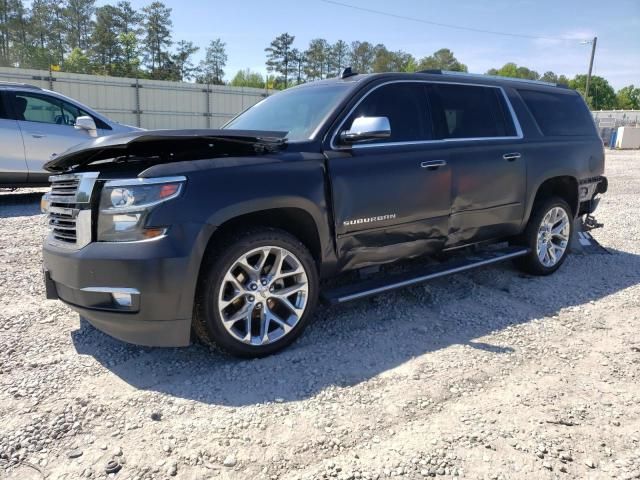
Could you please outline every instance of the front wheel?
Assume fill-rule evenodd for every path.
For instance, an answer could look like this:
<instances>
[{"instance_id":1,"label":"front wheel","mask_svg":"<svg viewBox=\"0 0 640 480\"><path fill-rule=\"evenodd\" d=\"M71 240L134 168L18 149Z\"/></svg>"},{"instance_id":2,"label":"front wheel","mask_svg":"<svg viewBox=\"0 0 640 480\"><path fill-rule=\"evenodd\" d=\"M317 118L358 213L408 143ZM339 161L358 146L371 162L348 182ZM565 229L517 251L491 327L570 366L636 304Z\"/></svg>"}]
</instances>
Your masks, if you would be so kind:
<instances>
[{"instance_id":1,"label":"front wheel","mask_svg":"<svg viewBox=\"0 0 640 480\"><path fill-rule=\"evenodd\" d=\"M284 231L273 229L262 229L231 239L221 245L219 252L205 264L197 299L194 326L195 333L206 344L215 344L233 355L244 357L262 357L278 351L293 342L302 332L311 317L317 301L318 291L318 279L316 267L312 257L306 247L294 237Z\"/></svg>"},{"instance_id":2,"label":"front wheel","mask_svg":"<svg viewBox=\"0 0 640 480\"><path fill-rule=\"evenodd\" d=\"M539 275L547 275L556 271L564 262L569 251L569 247L573 226L571 209L565 201L558 197L551 197L540 202L535 206L523 235L518 243L530 247L529 255L517 258L515 262L517 266L528 273Z\"/></svg>"}]
</instances>

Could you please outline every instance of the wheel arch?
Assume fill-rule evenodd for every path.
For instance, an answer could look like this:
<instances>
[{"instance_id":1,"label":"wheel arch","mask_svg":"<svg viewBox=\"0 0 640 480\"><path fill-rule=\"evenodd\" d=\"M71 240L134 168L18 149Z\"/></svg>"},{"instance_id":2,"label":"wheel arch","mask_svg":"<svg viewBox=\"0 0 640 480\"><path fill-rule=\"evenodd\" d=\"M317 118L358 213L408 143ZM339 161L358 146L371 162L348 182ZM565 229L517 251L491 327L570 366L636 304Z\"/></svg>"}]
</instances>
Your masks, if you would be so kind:
<instances>
[{"instance_id":1,"label":"wheel arch","mask_svg":"<svg viewBox=\"0 0 640 480\"><path fill-rule=\"evenodd\" d=\"M579 198L578 181L576 177L571 175L557 175L559 176L550 177L541 182L535 190L535 194L528 207L526 218L527 222L530 217L533 207L540 201L551 196L557 196L565 200L570 207L574 218L577 216L579 207Z\"/></svg>"}]
</instances>

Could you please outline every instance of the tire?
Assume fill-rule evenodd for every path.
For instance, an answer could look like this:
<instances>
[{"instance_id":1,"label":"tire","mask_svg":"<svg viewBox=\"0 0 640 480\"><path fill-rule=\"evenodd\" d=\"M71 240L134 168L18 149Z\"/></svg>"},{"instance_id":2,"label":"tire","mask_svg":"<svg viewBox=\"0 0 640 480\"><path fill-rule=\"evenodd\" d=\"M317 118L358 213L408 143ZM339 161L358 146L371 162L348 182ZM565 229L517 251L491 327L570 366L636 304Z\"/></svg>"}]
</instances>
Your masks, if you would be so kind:
<instances>
[{"instance_id":1,"label":"tire","mask_svg":"<svg viewBox=\"0 0 640 480\"><path fill-rule=\"evenodd\" d=\"M573 229L573 217L570 206L562 198L553 196L538 201L534 207L528 223L521 237L515 243L526 246L532 251L525 256L517 258L514 262L518 268L527 273L538 275L548 275L556 271L564 262L569 252L571 237Z\"/></svg>"},{"instance_id":2,"label":"tire","mask_svg":"<svg viewBox=\"0 0 640 480\"><path fill-rule=\"evenodd\" d=\"M263 357L274 353L288 346L301 334L311 318L317 303L319 283L316 265L308 249L295 237L284 231L272 228L263 228L227 238L216 245L215 254L208 256L202 267L196 301L193 325L194 333L205 344L215 346L232 355L245 358Z\"/></svg>"}]
</instances>

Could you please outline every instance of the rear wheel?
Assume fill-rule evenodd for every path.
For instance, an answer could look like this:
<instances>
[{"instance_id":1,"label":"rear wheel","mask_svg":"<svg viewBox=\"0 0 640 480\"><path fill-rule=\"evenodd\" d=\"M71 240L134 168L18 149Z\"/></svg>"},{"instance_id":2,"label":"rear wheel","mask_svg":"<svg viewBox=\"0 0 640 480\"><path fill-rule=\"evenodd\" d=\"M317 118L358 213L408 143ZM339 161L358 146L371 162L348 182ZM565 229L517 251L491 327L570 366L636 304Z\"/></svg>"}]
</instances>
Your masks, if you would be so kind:
<instances>
[{"instance_id":1,"label":"rear wheel","mask_svg":"<svg viewBox=\"0 0 640 480\"><path fill-rule=\"evenodd\" d=\"M573 226L571 208L564 200L558 197L551 197L541 201L535 205L528 224L521 238L518 243L528 246L531 250L529 254L515 260L517 266L528 273L539 275L547 275L556 271L564 262L569 251L569 247Z\"/></svg>"},{"instance_id":2,"label":"rear wheel","mask_svg":"<svg viewBox=\"0 0 640 480\"><path fill-rule=\"evenodd\" d=\"M284 231L264 228L227 241L218 254L205 264L197 299L194 326L195 333L206 344L215 344L233 355L245 357L259 357L271 354L287 346L300 335L308 322L316 305L318 292L318 280L315 264L307 248L294 237Z\"/></svg>"}]
</instances>

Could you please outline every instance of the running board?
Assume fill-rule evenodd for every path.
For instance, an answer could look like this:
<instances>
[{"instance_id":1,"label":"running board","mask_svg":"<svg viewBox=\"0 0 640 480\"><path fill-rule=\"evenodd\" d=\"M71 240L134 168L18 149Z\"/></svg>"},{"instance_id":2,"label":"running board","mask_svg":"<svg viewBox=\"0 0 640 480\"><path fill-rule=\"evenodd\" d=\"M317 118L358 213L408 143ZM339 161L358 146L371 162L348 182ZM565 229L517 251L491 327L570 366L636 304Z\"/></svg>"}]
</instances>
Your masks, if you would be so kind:
<instances>
[{"instance_id":1,"label":"running board","mask_svg":"<svg viewBox=\"0 0 640 480\"><path fill-rule=\"evenodd\" d=\"M363 281L358 283L326 290L322 294L323 299L333 305L346 302L424 282L449 275L523 256L529 253L530 249L519 247L509 247L503 249L476 253L462 259L453 259L440 264L428 266L407 272Z\"/></svg>"}]
</instances>

